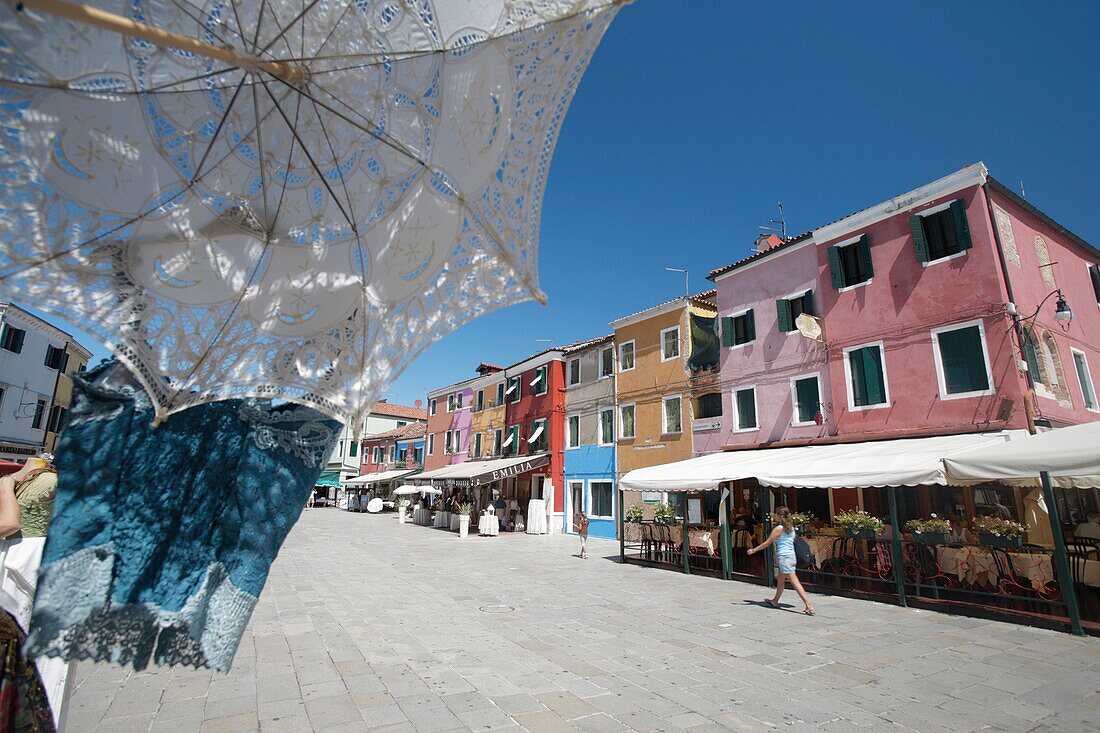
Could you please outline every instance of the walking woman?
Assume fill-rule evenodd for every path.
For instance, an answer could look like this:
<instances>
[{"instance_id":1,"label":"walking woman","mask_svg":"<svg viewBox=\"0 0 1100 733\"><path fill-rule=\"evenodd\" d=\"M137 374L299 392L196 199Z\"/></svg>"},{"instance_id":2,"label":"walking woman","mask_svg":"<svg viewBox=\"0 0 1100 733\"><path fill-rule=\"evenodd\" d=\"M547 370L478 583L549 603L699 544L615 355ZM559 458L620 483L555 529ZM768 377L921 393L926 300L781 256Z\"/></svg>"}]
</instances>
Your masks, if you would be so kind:
<instances>
[{"instance_id":1,"label":"walking woman","mask_svg":"<svg viewBox=\"0 0 1100 733\"><path fill-rule=\"evenodd\" d=\"M748 554L752 555L774 544L776 549L776 558L778 566L778 579L774 597L765 601L773 608L779 608L779 601L788 579L805 606L803 613L809 616L814 616L814 609L796 574L796 557L794 543L797 532L791 523L789 509L785 506L779 506L775 513L779 523L772 531L768 539L758 546L748 550Z\"/></svg>"}]
</instances>

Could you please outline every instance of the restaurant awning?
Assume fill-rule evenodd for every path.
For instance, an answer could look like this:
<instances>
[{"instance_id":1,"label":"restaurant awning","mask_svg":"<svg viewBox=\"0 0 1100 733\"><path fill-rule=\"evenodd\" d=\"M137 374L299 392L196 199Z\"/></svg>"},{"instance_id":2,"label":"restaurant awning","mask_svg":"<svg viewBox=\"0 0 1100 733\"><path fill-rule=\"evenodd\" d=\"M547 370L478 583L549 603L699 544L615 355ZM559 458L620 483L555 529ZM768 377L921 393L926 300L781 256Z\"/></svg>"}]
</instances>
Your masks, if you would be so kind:
<instances>
[{"instance_id":1,"label":"restaurant awning","mask_svg":"<svg viewBox=\"0 0 1100 733\"><path fill-rule=\"evenodd\" d=\"M343 482L346 486L358 486L388 481L408 475L415 471L412 469L398 469L361 475Z\"/></svg>"},{"instance_id":2,"label":"restaurant awning","mask_svg":"<svg viewBox=\"0 0 1100 733\"><path fill-rule=\"evenodd\" d=\"M948 478L954 483L966 484L987 481L998 481L1016 485L1039 486L1039 471L1048 471L1053 485L1068 488L1100 488L1100 421L1081 425L1055 429L1016 441L1009 445L995 445L957 455L947 456L944 460Z\"/></svg>"},{"instance_id":3,"label":"restaurant awning","mask_svg":"<svg viewBox=\"0 0 1100 733\"><path fill-rule=\"evenodd\" d=\"M942 459L944 456L1025 438L1027 432L1019 430L970 434L751 450L717 453L673 463L629 471L618 483L623 491L688 491L717 489L722 482L753 478L766 486L801 488L860 488L884 486L947 485Z\"/></svg>"},{"instance_id":4,"label":"restaurant awning","mask_svg":"<svg viewBox=\"0 0 1100 733\"><path fill-rule=\"evenodd\" d=\"M472 487L491 483L498 480L515 476L548 465L550 461L550 453L541 453L536 455L480 461L468 461L448 466L414 476L410 480L429 482L436 485L460 487Z\"/></svg>"},{"instance_id":5,"label":"restaurant awning","mask_svg":"<svg viewBox=\"0 0 1100 733\"><path fill-rule=\"evenodd\" d=\"M340 486L339 475L340 471L326 471L321 473L321 474L315 482L315 486Z\"/></svg>"}]
</instances>

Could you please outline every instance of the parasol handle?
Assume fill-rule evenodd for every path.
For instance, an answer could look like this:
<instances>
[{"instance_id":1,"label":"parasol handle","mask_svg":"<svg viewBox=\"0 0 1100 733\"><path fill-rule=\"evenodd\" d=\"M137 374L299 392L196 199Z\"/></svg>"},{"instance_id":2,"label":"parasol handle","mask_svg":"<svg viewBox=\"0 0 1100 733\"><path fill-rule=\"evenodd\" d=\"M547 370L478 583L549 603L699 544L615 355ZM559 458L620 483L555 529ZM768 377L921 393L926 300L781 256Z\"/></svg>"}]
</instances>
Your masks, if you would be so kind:
<instances>
[{"instance_id":1,"label":"parasol handle","mask_svg":"<svg viewBox=\"0 0 1100 733\"><path fill-rule=\"evenodd\" d=\"M158 46L174 48L208 58L224 62L231 67L254 71L261 70L289 83L300 80L303 76L302 68L284 62L265 60L253 55L240 53L232 49L212 45L190 37L157 28L128 18L67 0L24 0L15 4L17 8L30 8L47 14L147 41Z\"/></svg>"}]
</instances>

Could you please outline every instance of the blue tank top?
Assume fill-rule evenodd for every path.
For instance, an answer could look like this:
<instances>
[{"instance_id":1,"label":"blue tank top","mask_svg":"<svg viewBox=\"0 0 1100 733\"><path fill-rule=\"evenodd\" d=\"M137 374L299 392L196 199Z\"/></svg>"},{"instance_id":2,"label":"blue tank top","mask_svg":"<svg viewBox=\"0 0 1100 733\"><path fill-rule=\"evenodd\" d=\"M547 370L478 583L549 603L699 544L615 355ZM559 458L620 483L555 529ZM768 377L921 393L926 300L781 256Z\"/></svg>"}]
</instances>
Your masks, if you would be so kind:
<instances>
[{"instance_id":1,"label":"blue tank top","mask_svg":"<svg viewBox=\"0 0 1100 733\"><path fill-rule=\"evenodd\" d=\"M795 555L794 542L797 532L794 528L789 532L783 531L777 538L775 542L775 546L777 555Z\"/></svg>"}]
</instances>

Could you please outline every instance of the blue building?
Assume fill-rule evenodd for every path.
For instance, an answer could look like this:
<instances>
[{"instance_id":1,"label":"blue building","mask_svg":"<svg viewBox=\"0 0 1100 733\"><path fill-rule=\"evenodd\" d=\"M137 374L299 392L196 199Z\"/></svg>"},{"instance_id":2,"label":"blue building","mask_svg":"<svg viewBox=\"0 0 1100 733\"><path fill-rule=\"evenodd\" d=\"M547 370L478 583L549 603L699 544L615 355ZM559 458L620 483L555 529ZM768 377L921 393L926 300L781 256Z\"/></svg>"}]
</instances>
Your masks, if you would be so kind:
<instances>
[{"instance_id":1,"label":"blue building","mask_svg":"<svg viewBox=\"0 0 1100 733\"><path fill-rule=\"evenodd\" d=\"M583 509L589 517L589 535L595 537L616 538L617 511L616 492L615 356L614 337L610 335L580 343L562 350L565 363L565 441L564 454L565 506L563 532L574 533L573 518Z\"/></svg>"}]
</instances>

